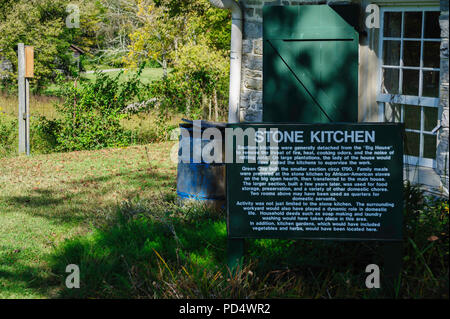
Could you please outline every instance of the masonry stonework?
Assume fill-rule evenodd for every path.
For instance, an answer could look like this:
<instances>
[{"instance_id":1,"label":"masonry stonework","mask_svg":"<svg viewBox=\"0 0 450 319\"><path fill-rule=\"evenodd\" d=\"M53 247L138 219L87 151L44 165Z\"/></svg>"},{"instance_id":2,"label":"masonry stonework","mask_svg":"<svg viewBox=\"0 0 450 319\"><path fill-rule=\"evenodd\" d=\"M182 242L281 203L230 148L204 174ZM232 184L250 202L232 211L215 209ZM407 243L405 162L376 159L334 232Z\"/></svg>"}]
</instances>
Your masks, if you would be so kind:
<instances>
[{"instance_id":1,"label":"masonry stonework","mask_svg":"<svg viewBox=\"0 0 450 319\"><path fill-rule=\"evenodd\" d=\"M449 21L448 0L440 0L440 4L441 14L439 20L441 31L441 45L440 76L440 97L441 119L440 123L441 127L438 133L438 139L436 163L436 171L441 177L444 186L448 191L449 181L448 175L449 165L449 88L449 55L448 48L449 42L448 33Z\"/></svg>"}]
</instances>

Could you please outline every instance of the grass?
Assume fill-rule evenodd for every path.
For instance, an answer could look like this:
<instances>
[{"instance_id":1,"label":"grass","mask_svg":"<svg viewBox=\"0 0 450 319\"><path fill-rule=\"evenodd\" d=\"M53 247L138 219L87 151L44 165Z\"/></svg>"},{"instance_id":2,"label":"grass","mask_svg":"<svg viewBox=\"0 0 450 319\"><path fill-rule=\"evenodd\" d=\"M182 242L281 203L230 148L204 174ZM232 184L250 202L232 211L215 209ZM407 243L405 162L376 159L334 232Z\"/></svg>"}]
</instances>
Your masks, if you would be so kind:
<instances>
[{"instance_id":1,"label":"grass","mask_svg":"<svg viewBox=\"0 0 450 319\"><path fill-rule=\"evenodd\" d=\"M162 68L144 68L141 74L140 79L143 84L147 84L151 82L162 78L163 74ZM43 95L48 96L55 96L59 88L57 83L52 83L47 86L43 91ZM118 82L123 82L128 78L135 74L136 70L126 69L123 73ZM96 77L96 73L81 73L80 76L82 81L93 81ZM106 73L111 77L117 76L121 71L111 71ZM99 70L110 69L118 69L115 67L100 66ZM88 71L93 71L92 69Z\"/></svg>"},{"instance_id":2,"label":"grass","mask_svg":"<svg viewBox=\"0 0 450 319\"><path fill-rule=\"evenodd\" d=\"M168 160L171 150L176 150L176 142L165 142L119 149L109 149L2 159L0 172L0 298L55 298L64 297L91 298L303 298L370 298L391 296L384 291L365 289L365 267L372 262L383 266L379 244L360 242L343 243L301 240L248 240L244 267L231 276L226 265L226 221L224 213L215 211L196 205L181 207L176 203L176 164ZM448 298L448 202L422 198L420 193L409 192L414 198L408 208L403 253L402 281L395 296L403 298ZM64 285L66 275L65 268L68 264L79 264L81 273L81 289L66 289Z\"/></svg>"},{"instance_id":3,"label":"grass","mask_svg":"<svg viewBox=\"0 0 450 319\"><path fill-rule=\"evenodd\" d=\"M365 286L365 266L374 263L379 264L383 270L382 247L379 243L277 240L248 240L244 266L232 275L226 265L226 220L224 212L217 212L198 205L180 207L176 201L176 164L169 161L170 154L177 150L175 142L163 142L125 148L40 155L34 152L32 144L32 157L10 155L0 160L0 298L50 298L67 297L90 298L264 298L272 297L303 298L367 298L392 296L384 290L368 290ZM395 293L396 298L448 298L449 270L448 201L426 198L415 188L408 185L406 189L405 228L401 281ZM140 131L141 143L162 135L155 124L155 117L151 112L138 114L123 123L124 127ZM69 264L78 264L81 270L82 289L69 290L65 288L65 267ZM55 100L51 98L32 98L32 116L51 114ZM1 116L10 119L17 118L15 99L0 95ZM175 116L171 125L176 126L180 118ZM1 126L7 131L11 126Z\"/></svg>"},{"instance_id":4,"label":"grass","mask_svg":"<svg viewBox=\"0 0 450 319\"><path fill-rule=\"evenodd\" d=\"M168 142L146 146L137 146L124 149L109 149L93 152L77 152L1 159L0 174L0 298L43 298L53 296L57 293L50 288L51 272L44 257L66 239L91 232L96 226L104 224L115 214L114 208L122 202L138 196L144 199L163 195L174 191L176 172L175 165L166 159L174 142Z\"/></svg>"},{"instance_id":5,"label":"grass","mask_svg":"<svg viewBox=\"0 0 450 319\"><path fill-rule=\"evenodd\" d=\"M57 117L57 113L54 107L54 104L60 102L59 98L47 96L31 95L30 98L30 111L32 117L40 116L44 116L50 119ZM0 93L0 116L2 115L17 118L18 114L18 100L16 96L12 96Z\"/></svg>"},{"instance_id":6,"label":"grass","mask_svg":"<svg viewBox=\"0 0 450 319\"><path fill-rule=\"evenodd\" d=\"M30 95L30 108L31 116L35 116L39 115L44 116L50 119L55 118L57 114L53 105L61 101L53 96L58 89L57 84L51 84L46 89L43 95ZM10 96L0 92L0 114L4 114L17 117L18 112L18 101L16 96ZM143 82L142 83L147 84L151 82L162 78L163 72L161 68L144 68L139 79ZM119 81L123 81L135 74L136 70L125 70ZM86 74L85 72L81 77L86 80L93 81L97 76L93 73ZM106 73L113 78L115 76L121 71L115 71L111 72Z\"/></svg>"},{"instance_id":7,"label":"grass","mask_svg":"<svg viewBox=\"0 0 450 319\"><path fill-rule=\"evenodd\" d=\"M158 111L151 109L139 113L130 115L128 119L123 119L121 123L125 129L134 131L136 137L135 144L143 144L170 139L170 130L177 127L183 116L180 114L175 114L162 125L158 125ZM35 128L37 123L42 116L48 119L57 119L59 115L54 105L61 102L57 97L39 96L34 95L30 97L31 127L31 154L48 153L54 151L48 149L47 144L36 132ZM14 136L8 136L13 142L6 141L4 134L1 130L5 130L2 124L9 127L13 124L17 124L18 109L16 97L0 94L0 158L7 156L17 156L17 130L16 126L11 133ZM2 135L5 140L2 140Z\"/></svg>"},{"instance_id":8,"label":"grass","mask_svg":"<svg viewBox=\"0 0 450 319\"><path fill-rule=\"evenodd\" d=\"M141 74L140 79L142 83L147 84L155 80L161 79L163 74L163 72L162 68L144 68ZM125 81L126 79L131 77L137 71L133 70L127 70L129 69L125 70L120 80ZM94 80L96 76L95 73L83 73L82 78L89 80ZM118 75L120 71L113 71L106 73L110 76L113 77Z\"/></svg>"}]
</instances>

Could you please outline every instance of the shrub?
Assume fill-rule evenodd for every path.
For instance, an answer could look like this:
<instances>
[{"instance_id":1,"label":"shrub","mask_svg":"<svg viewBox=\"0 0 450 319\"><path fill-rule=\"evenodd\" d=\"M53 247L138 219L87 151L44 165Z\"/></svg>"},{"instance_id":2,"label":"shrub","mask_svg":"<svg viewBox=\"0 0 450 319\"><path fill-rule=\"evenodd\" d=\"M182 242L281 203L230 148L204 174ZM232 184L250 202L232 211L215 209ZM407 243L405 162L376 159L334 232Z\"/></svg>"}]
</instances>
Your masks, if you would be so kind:
<instances>
[{"instance_id":1,"label":"shrub","mask_svg":"<svg viewBox=\"0 0 450 319\"><path fill-rule=\"evenodd\" d=\"M98 149L108 147L126 147L135 141L135 136L133 132L122 127L121 120L129 116L124 110L128 103L132 102L136 99L143 99L143 86L138 79L142 70L142 66L135 75L123 82L119 81L123 71L111 78L106 73L96 72L96 79L92 82L75 82L75 85L63 84L60 93L64 100L63 104L57 106L57 111L61 115L57 137L57 150L65 151Z\"/></svg>"},{"instance_id":2,"label":"shrub","mask_svg":"<svg viewBox=\"0 0 450 319\"><path fill-rule=\"evenodd\" d=\"M17 148L17 120L10 119L4 115L0 111L0 158L14 153Z\"/></svg>"},{"instance_id":3,"label":"shrub","mask_svg":"<svg viewBox=\"0 0 450 319\"><path fill-rule=\"evenodd\" d=\"M38 153L45 154L53 152L57 148L58 144L57 135L61 129L59 120L53 119L48 119L43 116L39 116L34 118L32 116L31 120L30 131L31 129L30 135L31 141L30 141L32 153Z\"/></svg>"}]
</instances>

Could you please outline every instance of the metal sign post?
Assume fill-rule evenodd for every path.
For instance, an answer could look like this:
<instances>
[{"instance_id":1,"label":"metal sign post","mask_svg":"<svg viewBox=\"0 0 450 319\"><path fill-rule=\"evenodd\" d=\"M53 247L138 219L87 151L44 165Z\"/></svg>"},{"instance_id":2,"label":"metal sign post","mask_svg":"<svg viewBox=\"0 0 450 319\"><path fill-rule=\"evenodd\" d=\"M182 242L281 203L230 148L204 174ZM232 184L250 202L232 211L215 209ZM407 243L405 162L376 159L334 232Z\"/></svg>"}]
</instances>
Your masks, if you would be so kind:
<instances>
[{"instance_id":1,"label":"metal sign post","mask_svg":"<svg viewBox=\"0 0 450 319\"><path fill-rule=\"evenodd\" d=\"M18 116L19 126L18 124L19 132L19 153L23 153L30 154L30 122L29 99L29 78L34 77L34 49L30 46L26 46L22 43L18 43L18 93L19 103Z\"/></svg>"}]
</instances>

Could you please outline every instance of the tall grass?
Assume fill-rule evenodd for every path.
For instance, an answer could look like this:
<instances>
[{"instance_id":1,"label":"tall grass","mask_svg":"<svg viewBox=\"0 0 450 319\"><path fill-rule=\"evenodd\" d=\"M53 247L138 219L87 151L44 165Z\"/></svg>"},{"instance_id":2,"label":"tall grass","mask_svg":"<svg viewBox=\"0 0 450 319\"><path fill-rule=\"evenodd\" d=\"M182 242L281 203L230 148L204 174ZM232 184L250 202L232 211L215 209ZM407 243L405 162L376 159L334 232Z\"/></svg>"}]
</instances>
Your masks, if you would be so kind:
<instances>
[{"instance_id":1,"label":"tall grass","mask_svg":"<svg viewBox=\"0 0 450 319\"><path fill-rule=\"evenodd\" d=\"M117 219L89 236L67 242L49 257L53 272L64 278L64 267L70 263L78 264L81 270L82 288L75 290L61 290L61 297L100 298L108 297L143 298L358 298L392 297L392 292L385 289L366 289L365 284L365 266L372 263L383 264L381 245L377 243L355 242L336 242L301 240L248 240L246 256L242 268L232 273L226 266L226 224L224 212L213 212L204 206L179 207L172 197L151 202L138 199L124 204L117 211ZM422 195L410 199L424 202L405 206L405 220L409 220L409 215L418 213L407 208L413 205L420 210L418 223L405 225L415 227L405 232L401 281L395 296L401 298L448 298L448 202L442 199L426 198Z\"/></svg>"},{"instance_id":2,"label":"tall grass","mask_svg":"<svg viewBox=\"0 0 450 319\"><path fill-rule=\"evenodd\" d=\"M54 106L55 103L59 103L62 101L56 97L43 96L39 95L30 95L30 115L33 117L43 116L49 119L53 119L57 117L57 113ZM18 114L18 100L17 96L8 95L4 93L0 93L0 113L16 118L17 118Z\"/></svg>"},{"instance_id":3,"label":"tall grass","mask_svg":"<svg viewBox=\"0 0 450 319\"><path fill-rule=\"evenodd\" d=\"M56 122L60 117L54 105L62 102L59 98L54 97L31 95L30 100L31 128L31 154L39 154L55 152L56 140ZM175 114L166 120L162 120L158 115L158 110L149 109L132 115L129 118L121 120L121 124L125 129L133 131L134 137L134 144L145 144L153 142L165 141L169 139L171 130L177 127L183 115ZM0 93L0 157L11 156L17 156L18 140L18 130L17 126L18 108L18 104L17 97Z\"/></svg>"}]
</instances>

